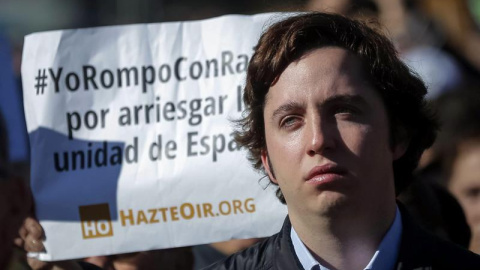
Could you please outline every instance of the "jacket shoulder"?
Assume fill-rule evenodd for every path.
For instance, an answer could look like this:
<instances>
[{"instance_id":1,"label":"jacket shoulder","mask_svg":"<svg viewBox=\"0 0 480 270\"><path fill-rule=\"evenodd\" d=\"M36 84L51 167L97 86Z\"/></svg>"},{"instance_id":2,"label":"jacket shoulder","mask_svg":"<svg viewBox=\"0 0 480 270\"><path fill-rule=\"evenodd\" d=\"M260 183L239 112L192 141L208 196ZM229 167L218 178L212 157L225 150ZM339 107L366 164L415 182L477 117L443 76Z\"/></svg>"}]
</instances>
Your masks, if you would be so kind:
<instances>
[{"instance_id":1,"label":"jacket shoulder","mask_svg":"<svg viewBox=\"0 0 480 270\"><path fill-rule=\"evenodd\" d=\"M402 214L402 220L403 226L401 243L397 261L397 266L395 269L403 270L420 269L460 269L464 270L475 269L480 269L480 256L469 251L455 244L442 239L435 235L426 231L418 225L413 222L406 211L400 207Z\"/></svg>"},{"instance_id":2,"label":"jacket shoulder","mask_svg":"<svg viewBox=\"0 0 480 270\"><path fill-rule=\"evenodd\" d=\"M444 269L466 269L464 270L473 269L480 269L480 256L455 244L446 241L438 238L433 247L433 257L438 259L435 264L434 262L434 267L440 267Z\"/></svg>"}]
</instances>

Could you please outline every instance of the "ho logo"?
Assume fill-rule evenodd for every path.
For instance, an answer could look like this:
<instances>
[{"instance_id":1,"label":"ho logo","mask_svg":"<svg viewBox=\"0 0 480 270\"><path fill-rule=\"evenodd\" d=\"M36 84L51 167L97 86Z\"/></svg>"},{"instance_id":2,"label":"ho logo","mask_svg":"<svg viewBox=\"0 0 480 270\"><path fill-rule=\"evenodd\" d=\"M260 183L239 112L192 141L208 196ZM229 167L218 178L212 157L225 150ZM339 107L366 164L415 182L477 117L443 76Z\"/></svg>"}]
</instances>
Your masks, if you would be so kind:
<instances>
[{"instance_id":1,"label":"ho logo","mask_svg":"<svg viewBox=\"0 0 480 270\"><path fill-rule=\"evenodd\" d=\"M113 232L110 214L109 203L102 203L104 204L89 205L83 206L79 206L79 211L82 229L83 238L86 239L96 238L103 237L109 237L113 236Z\"/></svg>"}]
</instances>

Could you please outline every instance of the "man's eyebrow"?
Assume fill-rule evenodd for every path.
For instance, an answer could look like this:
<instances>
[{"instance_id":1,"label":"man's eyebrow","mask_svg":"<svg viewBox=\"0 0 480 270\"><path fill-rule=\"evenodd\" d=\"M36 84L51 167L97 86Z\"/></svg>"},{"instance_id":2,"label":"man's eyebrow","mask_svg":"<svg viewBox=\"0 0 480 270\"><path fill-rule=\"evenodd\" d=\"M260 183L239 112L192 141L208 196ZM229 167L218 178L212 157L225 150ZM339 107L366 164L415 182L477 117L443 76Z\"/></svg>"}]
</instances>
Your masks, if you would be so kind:
<instances>
[{"instance_id":1,"label":"man's eyebrow","mask_svg":"<svg viewBox=\"0 0 480 270\"><path fill-rule=\"evenodd\" d=\"M279 115L283 114L286 112L296 111L297 110L305 108L303 107L305 106L300 103L292 101L289 102L284 104L279 107L274 111L272 115L272 119L273 119Z\"/></svg>"},{"instance_id":2,"label":"man's eyebrow","mask_svg":"<svg viewBox=\"0 0 480 270\"><path fill-rule=\"evenodd\" d=\"M367 106L368 104L364 98L362 96L358 95L336 95L328 98L323 102L321 102L325 105L327 104L338 103L357 104Z\"/></svg>"}]
</instances>

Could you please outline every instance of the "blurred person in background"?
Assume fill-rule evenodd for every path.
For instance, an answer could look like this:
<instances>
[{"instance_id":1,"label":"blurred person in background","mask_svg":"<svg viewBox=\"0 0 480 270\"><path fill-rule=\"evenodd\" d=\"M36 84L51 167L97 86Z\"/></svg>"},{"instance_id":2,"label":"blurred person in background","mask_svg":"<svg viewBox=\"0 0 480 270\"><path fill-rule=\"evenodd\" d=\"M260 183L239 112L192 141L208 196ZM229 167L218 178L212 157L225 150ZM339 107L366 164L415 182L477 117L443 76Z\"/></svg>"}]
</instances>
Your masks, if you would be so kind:
<instances>
[{"instance_id":1,"label":"blurred person in background","mask_svg":"<svg viewBox=\"0 0 480 270\"><path fill-rule=\"evenodd\" d=\"M21 223L27 214L27 210L31 207L31 199L28 193L28 150L27 135L21 97L21 92L18 87L13 68L12 52L9 40L3 32L3 28L0 26L0 229L0 239L1 243L0 254L0 269L19 270L28 268L25 262L25 254L19 249L13 249L13 239L16 235Z\"/></svg>"},{"instance_id":2,"label":"blurred person in background","mask_svg":"<svg viewBox=\"0 0 480 270\"><path fill-rule=\"evenodd\" d=\"M8 38L4 35L0 28L0 112L4 118L5 131L7 137L8 153L10 171L13 175L21 177L27 184L29 177L29 151L28 138L23 108L21 88L19 86L14 71L14 61L12 58L12 50Z\"/></svg>"},{"instance_id":3,"label":"blurred person in background","mask_svg":"<svg viewBox=\"0 0 480 270\"><path fill-rule=\"evenodd\" d=\"M442 166L442 175L438 178L459 201L465 213L471 232L469 247L473 252L480 253L480 84L476 83L440 96L435 102L440 120L442 123L442 128L437 141L432 149L433 155L432 160Z\"/></svg>"},{"instance_id":4,"label":"blurred person in background","mask_svg":"<svg viewBox=\"0 0 480 270\"><path fill-rule=\"evenodd\" d=\"M27 214L27 210L30 206L30 199L23 181L17 177L12 176L10 172L8 141L6 126L2 115L0 112L0 269L23 269L21 264L15 258L11 258L14 254L19 256L18 252L14 252L14 239L23 220Z\"/></svg>"},{"instance_id":5,"label":"blurred person in background","mask_svg":"<svg viewBox=\"0 0 480 270\"><path fill-rule=\"evenodd\" d=\"M477 23L474 16L479 14L471 12L478 12L478 0L444 0L440 1L432 0L415 0L422 12L432 20L438 28L445 42L445 49L449 50L452 54L455 54L457 58L460 58L464 65L469 67L473 76L478 76L480 71L480 55L477 50L480 46L480 34ZM477 9L474 9L476 5Z\"/></svg>"}]
</instances>

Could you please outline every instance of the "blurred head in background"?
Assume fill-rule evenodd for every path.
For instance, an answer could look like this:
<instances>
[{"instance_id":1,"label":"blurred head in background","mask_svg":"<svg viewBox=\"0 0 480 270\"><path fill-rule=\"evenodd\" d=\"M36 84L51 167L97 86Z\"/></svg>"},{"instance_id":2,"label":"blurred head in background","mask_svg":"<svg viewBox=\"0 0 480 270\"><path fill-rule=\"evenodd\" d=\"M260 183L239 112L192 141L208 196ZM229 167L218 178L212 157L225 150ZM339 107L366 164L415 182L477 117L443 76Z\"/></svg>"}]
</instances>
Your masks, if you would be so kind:
<instances>
[{"instance_id":1,"label":"blurred head in background","mask_svg":"<svg viewBox=\"0 0 480 270\"><path fill-rule=\"evenodd\" d=\"M437 142L433 149L434 154L441 163L443 172L443 182L448 189L457 199L461 205L465 213L469 225L472 232L472 238L470 244L470 249L478 253L480 250L480 228L480 85L475 85L467 86L440 96L436 101L436 105L442 126Z\"/></svg>"}]
</instances>

